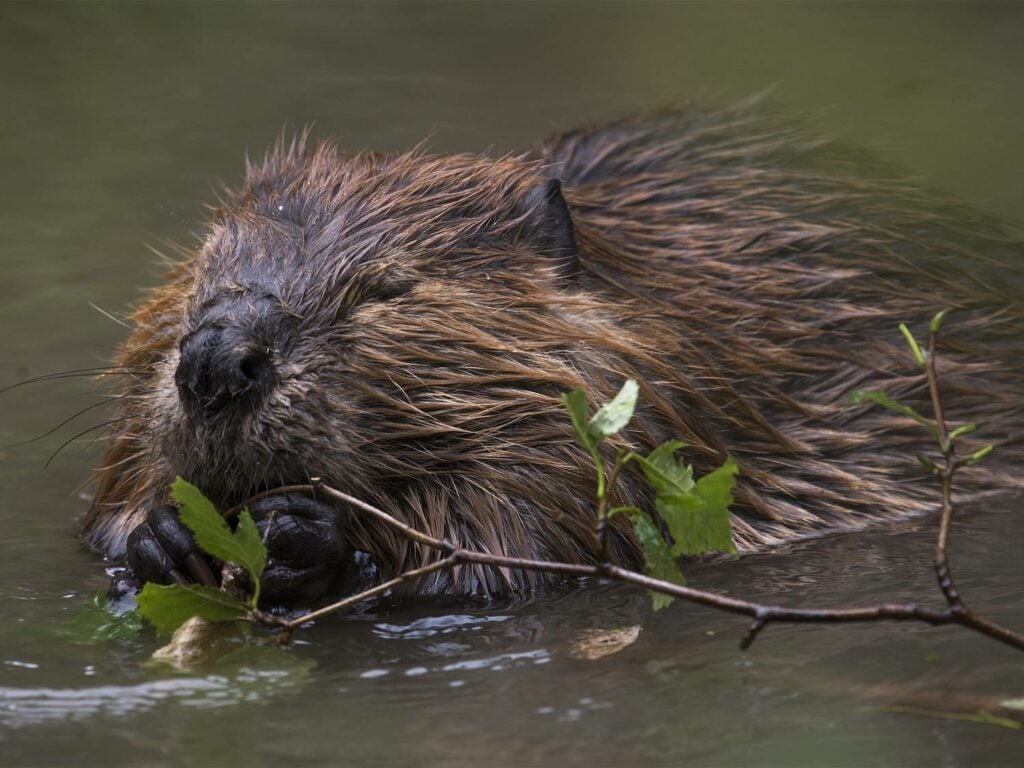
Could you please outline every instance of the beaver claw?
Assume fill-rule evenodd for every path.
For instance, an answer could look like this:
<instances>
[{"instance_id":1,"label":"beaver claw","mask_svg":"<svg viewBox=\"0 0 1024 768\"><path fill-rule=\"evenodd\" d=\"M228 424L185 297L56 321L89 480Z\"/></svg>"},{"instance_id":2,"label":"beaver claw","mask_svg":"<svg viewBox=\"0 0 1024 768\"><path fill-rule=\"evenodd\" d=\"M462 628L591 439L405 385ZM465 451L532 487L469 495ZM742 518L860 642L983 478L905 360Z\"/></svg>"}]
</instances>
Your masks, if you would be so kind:
<instances>
[{"instance_id":1,"label":"beaver claw","mask_svg":"<svg viewBox=\"0 0 1024 768\"><path fill-rule=\"evenodd\" d=\"M336 595L349 575L350 559L344 536L344 515L336 509L308 497L297 495L282 495L259 500L250 509L268 551L267 565L261 578L261 607L293 607L314 605ZM127 559L131 575L120 574L120 579L163 584L199 584L218 587L220 563L200 552L191 533L180 520L174 507L162 506L150 511L145 521L132 531L127 541Z\"/></svg>"},{"instance_id":2,"label":"beaver claw","mask_svg":"<svg viewBox=\"0 0 1024 768\"><path fill-rule=\"evenodd\" d=\"M175 507L161 506L150 511L145 521L132 531L127 540L127 560L134 577L143 582L153 582L163 584L180 584L197 583L210 586L219 586L219 580L215 574L211 563L201 554L190 532L179 519Z\"/></svg>"}]
</instances>

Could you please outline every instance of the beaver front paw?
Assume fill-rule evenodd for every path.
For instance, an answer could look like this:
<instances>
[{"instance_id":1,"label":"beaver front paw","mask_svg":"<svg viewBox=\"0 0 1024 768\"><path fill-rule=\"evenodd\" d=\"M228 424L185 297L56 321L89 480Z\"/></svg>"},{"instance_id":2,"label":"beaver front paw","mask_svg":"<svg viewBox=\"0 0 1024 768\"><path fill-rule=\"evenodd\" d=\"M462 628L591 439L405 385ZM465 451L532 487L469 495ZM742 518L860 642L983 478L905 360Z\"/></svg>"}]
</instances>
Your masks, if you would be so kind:
<instances>
[{"instance_id":1,"label":"beaver front paw","mask_svg":"<svg viewBox=\"0 0 1024 768\"><path fill-rule=\"evenodd\" d=\"M126 557L133 577L141 582L153 582L161 584L182 584L197 583L210 586L219 586L219 580L214 571L220 567L200 551L189 530L180 520L174 507L167 505L152 509L144 522L136 527L128 537Z\"/></svg>"},{"instance_id":2,"label":"beaver front paw","mask_svg":"<svg viewBox=\"0 0 1024 768\"><path fill-rule=\"evenodd\" d=\"M303 495L280 495L259 500L249 508L268 551L267 565L261 578L261 608L313 606L334 597L358 575L344 536L344 514L337 509ZM124 590L126 583L136 587L142 583L219 585L220 563L202 552L172 506L161 506L151 511L144 522L131 531L127 544L128 573L118 574L111 589L113 594Z\"/></svg>"},{"instance_id":3,"label":"beaver front paw","mask_svg":"<svg viewBox=\"0 0 1024 768\"><path fill-rule=\"evenodd\" d=\"M261 606L299 607L316 605L332 598L341 592L352 568L351 554L345 540L345 516L342 511L307 496L291 494L260 499L249 508L268 550L268 563L261 579Z\"/></svg>"}]
</instances>

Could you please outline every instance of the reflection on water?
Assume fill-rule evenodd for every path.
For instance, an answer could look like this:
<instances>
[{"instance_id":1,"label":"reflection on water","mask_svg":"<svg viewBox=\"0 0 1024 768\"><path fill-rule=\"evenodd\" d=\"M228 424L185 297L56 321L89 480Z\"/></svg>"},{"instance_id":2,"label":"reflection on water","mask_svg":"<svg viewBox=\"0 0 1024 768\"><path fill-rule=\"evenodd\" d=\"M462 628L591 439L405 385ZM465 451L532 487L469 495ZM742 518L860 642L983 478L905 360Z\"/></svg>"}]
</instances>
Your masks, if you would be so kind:
<instances>
[{"instance_id":1,"label":"reflection on water","mask_svg":"<svg viewBox=\"0 0 1024 768\"><path fill-rule=\"evenodd\" d=\"M53 720L84 720L96 715L122 716L147 710L170 698L179 698L184 705L203 706L208 702L236 703L247 699L236 695L228 697L232 690L225 681L198 679L157 681L131 686L110 686L74 689L22 689L0 688L0 723L9 727L41 724Z\"/></svg>"},{"instance_id":2,"label":"reflection on water","mask_svg":"<svg viewBox=\"0 0 1024 768\"><path fill-rule=\"evenodd\" d=\"M481 617L462 615L447 615L434 617L426 617L415 620L406 625L401 625L386 623L375 624L375 633L380 637L397 639L404 638L414 639L444 635L467 631L478 631L485 623L497 623L509 621L512 617L501 615Z\"/></svg>"},{"instance_id":3,"label":"reflection on water","mask_svg":"<svg viewBox=\"0 0 1024 768\"><path fill-rule=\"evenodd\" d=\"M501 152L529 145L553 129L706 93L737 100L776 84L782 103L796 110L833 107L810 121L865 145L887 147L886 157L986 210L1019 217L1024 210L1020 31L1024 6L737 5L175 5L0 6L0 88L6 115L0 127L0 327L4 327L0 388L34 375L101 366L124 331L115 316L159 277L144 243L193 243L218 179L237 180L246 148L257 155L283 128L311 123L349 148L411 147L427 135L434 149ZM681 603L653 615L642 592L592 583L563 595L505 605L429 607L330 618L300 632L288 653L269 647L198 674L180 675L142 665L159 640L98 625L106 634L95 645L74 641L67 629L107 581L104 564L77 544L75 519L88 503L77 492L100 448L91 432L70 443L46 472L42 466L63 441L106 421L103 389L73 377L0 394L0 599L0 762L7 764L709 764L1004 764L1020 761L1020 734L998 727L883 712L887 705L972 712L1024 693L1020 656L963 630L906 625L769 628L747 654L736 650L746 622ZM828 605L935 596L930 560L932 520L889 530L807 542L774 553L689 568L691 584L778 603ZM972 605L1011 625L1021 626L1019 500L964 513L954 534L954 567ZM571 650L584 632L643 626L637 642L599 661L574 659ZM43 439L12 449L93 404L100 405Z\"/></svg>"},{"instance_id":4,"label":"reflection on water","mask_svg":"<svg viewBox=\"0 0 1024 768\"><path fill-rule=\"evenodd\" d=\"M916 756L953 754L958 763L1016 754L1020 736L1002 728L885 712L887 706L960 712L983 711L1024 692L1024 670L1017 654L959 629L883 624L848 627L771 626L747 654L736 649L746 621L681 603L652 615L646 595L625 586L589 583L572 592L518 607L480 605L448 613L423 608L329 618L299 632L291 651L259 647L246 659L229 656L201 675L175 675L139 664L157 644L146 637L76 652L90 666L72 670L68 649L53 632L30 653L7 644L7 682L0 690L0 721L22 746L47 741L54 730L126 761L178 756L165 740L111 743L94 735L124 729L150 733L167 723L204 741L197 758L216 764L296 753L300 762L332 762L341 744L353 763L452 762L462 764L627 764L654 762L851 764L907 761ZM850 601L860 604L936 594L927 560L933 540L925 522L893 530L804 542L786 551L689 568L690 583L766 601L827 605ZM1024 520L1008 511L969 512L970 535L959 540L956 563L973 604L1012 623L1020 617L1004 587L1019 577L1016 557L991 557L993 542L1024 534ZM638 625L645 629L633 644L602 660L576 659L573 645L585 632ZM213 737L228 728L243 735L228 748ZM935 745L940 730L951 741Z\"/></svg>"},{"instance_id":5,"label":"reflection on water","mask_svg":"<svg viewBox=\"0 0 1024 768\"><path fill-rule=\"evenodd\" d=\"M305 686L315 662L308 658L302 659L274 648L250 647L232 652L217 662L204 677L179 677L149 680L129 685L97 685L67 688L0 687L0 726L19 727L39 725L54 721L82 722L98 717L123 717L149 711L163 703L203 710L249 703L261 703L283 692L298 692ZM83 670L84 677L96 676L96 668L89 666ZM39 669L39 664L19 664L26 668ZM7 661L8 667L17 664Z\"/></svg>"}]
</instances>

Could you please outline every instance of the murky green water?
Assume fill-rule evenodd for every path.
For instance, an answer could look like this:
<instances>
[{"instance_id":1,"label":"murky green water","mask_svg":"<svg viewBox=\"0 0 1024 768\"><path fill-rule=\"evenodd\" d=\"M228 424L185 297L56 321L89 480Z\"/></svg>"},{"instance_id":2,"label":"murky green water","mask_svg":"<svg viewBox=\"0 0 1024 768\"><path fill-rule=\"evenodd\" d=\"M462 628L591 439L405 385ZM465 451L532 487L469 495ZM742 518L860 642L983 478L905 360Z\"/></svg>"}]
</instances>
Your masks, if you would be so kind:
<instances>
[{"instance_id":1,"label":"murky green water","mask_svg":"<svg viewBox=\"0 0 1024 768\"><path fill-rule=\"evenodd\" d=\"M992 213L1023 215L1024 5L354 5L0 6L0 387L40 373L102 365L124 330L91 306L119 312L156 278L155 260L143 243L189 242L219 181L237 180L245 149L258 154L283 128L311 122L349 147L401 148L428 137L436 150L510 150L583 119L609 117L701 93L734 100L775 85L780 101L796 110L824 108L816 123L886 153L931 186L947 189ZM1024 693L1022 656L963 630L884 625L843 628L772 627L747 654L736 650L743 622L682 604L652 616L643 594L597 585L525 604L430 609L334 618L302 633L291 650L230 660L201 675L170 674L141 666L158 642L150 635L89 646L70 642L66 625L106 583L103 563L76 543L76 521L88 504L80 489L101 447L83 437L46 462L66 439L107 419L100 407L30 445L0 448L0 764L697 764L904 765L1021 764L1024 733L995 726L881 711L891 705L966 711ZM891 530L811 542L786 551L690 570L691 583L759 599L805 605L932 596L930 520ZM953 554L965 591L977 607L1019 628L1024 620L1020 549L1024 528L1018 501L967 513L957 527ZM15 389L0 396L0 444L6 446L39 436L75 412L102 400L83 379ZM636 644L601 661L574 660L568 650L583 629L642 625Z\"/></svg>"}]
</instances>

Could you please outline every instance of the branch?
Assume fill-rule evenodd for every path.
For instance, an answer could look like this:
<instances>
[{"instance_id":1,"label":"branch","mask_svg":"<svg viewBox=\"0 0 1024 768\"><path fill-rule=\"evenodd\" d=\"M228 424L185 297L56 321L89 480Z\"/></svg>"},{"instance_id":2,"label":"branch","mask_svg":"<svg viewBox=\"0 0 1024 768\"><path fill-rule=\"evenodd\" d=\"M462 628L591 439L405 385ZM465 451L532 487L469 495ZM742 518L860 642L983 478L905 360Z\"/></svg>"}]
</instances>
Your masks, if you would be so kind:
<instances>
[{"instance_id":1,"label":"branch","mask_svg":"<svg viewBox=\"0 0 1024 768\"><path fill-rule=\"evenodd\" d=\"M415 580L433 572L454 567L460 560L457 551L447 557L417 569L407 571L390 580L332 604L308 613L289 621L284 625L287 630L291 631L308 622L358 603L369 598L386 592L404 583Z\"/></svg>"},{"instance_id":2,"label":"branch","mask_svg":"<svg viewBox=\"0 0 1024 768\"><path fill-rule=\"evenodd\" d=\"M439 570L451 568L460 563L471 563L580 577L606 578L642 587L694 603L750 617L754 623L741 643L741 648L748 648L761 630L770 622L799 623L848 623L886 620L923 622L931 625L960 624L1024 651L1024 637L959 607L932 610L913 603L887 603L870 606L823 609L792 608L757 603L656 579L609 563L577 564L510 557L456 547L449 542L423 534L376 507L329 486L320 484L283 487L261 496L292 493L323 494L372 517L407 536L444 554L443 558L425 566L405 572L387 582L282 623L277 617L267 617L271 626L283 626L289 632L309 621L331 614L405 583Z\"/></svg>"},{"instance_id":3,"label":"branch","mask_svg":"<svg viewBox=\"0 0 1024 768\"><path fill-rule=\"evenodd\" d=\"M974 613L965 606L950 572L947 551L954 508L952 497L953 480L958 470L987 454L986 448L965 461L956 459L955 440L961 430L950 434L941 405L935 349L943 312L932 322L926 358L908 331L904 331L926 376L935 420L937 442L944 458L943 466L933 465L941 487L941 511L934 563L935 574L948 607L941 609L926 608L914 603L885 603L867 606L811 609L762 604L657 579L607 562L605 547L605 527L607 523L607 499L623 463L621 455L617 460L606 489L602 487L594 535L603 561L592 565L524 559L457 547L450 542L427 535L366 502L317 481L310 484L285 486L262 493L225 513L228 518L256 500L276 495L299 494L329 497L396 530L406 538L438 551L443 557L424 566L401 573L393 579L290 620L256 611L250 618L256 622L284 629L285 639L300 626L437 571L452 568L461 563L476 563L490 566L582 577L605 578L630 584L726 612L747 616L753 621L741 641L740 649L748 649L768 623L847 623L881 621L916 621L935 626L953 624L965 626L1014 648L1024 651L1024 636Z\"/></svg>"}]
</instances>

